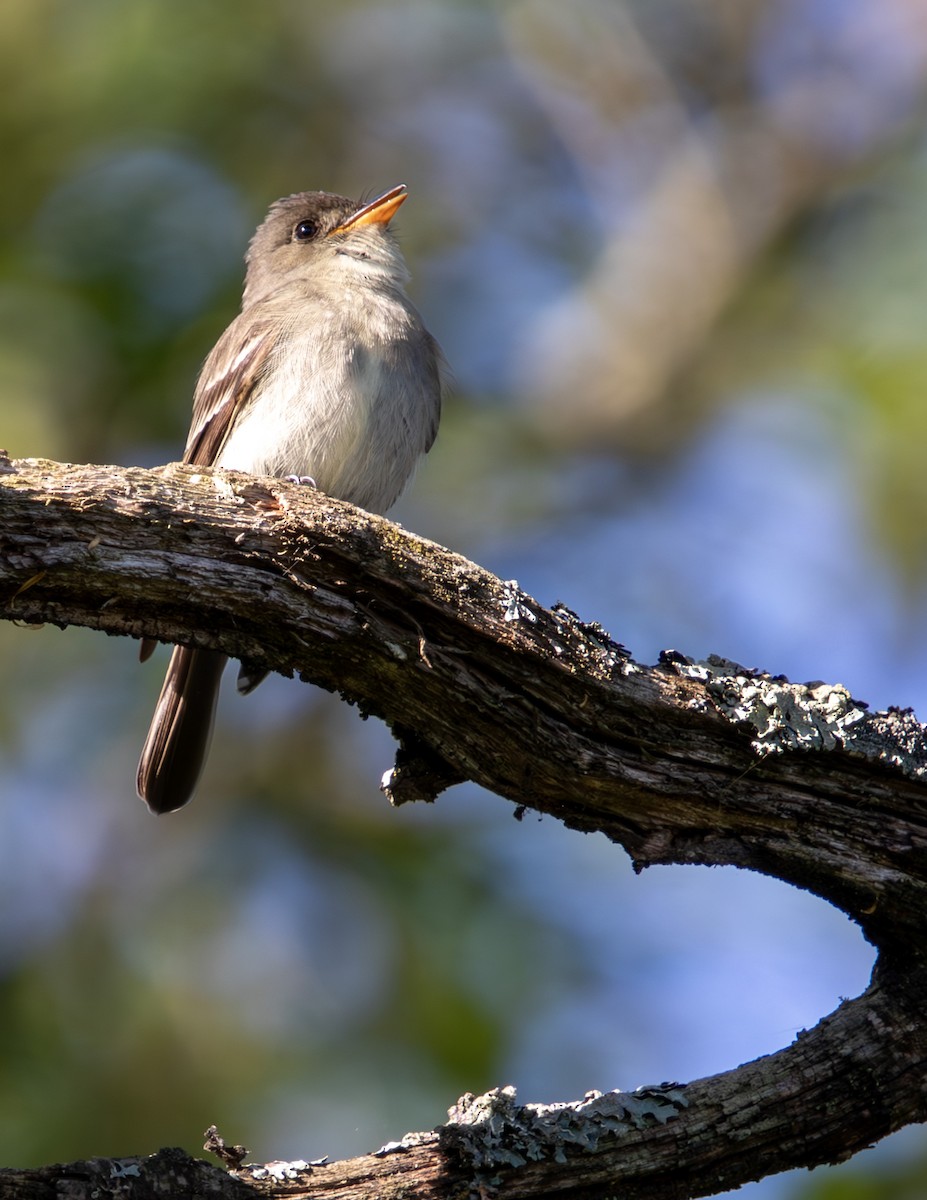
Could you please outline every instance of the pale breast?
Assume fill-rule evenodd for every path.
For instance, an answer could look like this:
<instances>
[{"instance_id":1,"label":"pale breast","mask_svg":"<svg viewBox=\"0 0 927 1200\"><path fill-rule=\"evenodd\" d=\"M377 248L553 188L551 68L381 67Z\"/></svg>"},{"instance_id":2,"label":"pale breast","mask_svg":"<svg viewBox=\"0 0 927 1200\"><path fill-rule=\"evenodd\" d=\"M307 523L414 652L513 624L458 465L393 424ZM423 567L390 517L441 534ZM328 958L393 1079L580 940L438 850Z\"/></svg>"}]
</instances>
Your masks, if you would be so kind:
<instances>
[{"instance_id":1,"label":"pale breast","mask_svg":"<svg viewBox=\"0 0 927 1200\"><path fill-rule=\"evenodd\" d=\"M384 511L395 501L411 474L419 457L427 451L434 437L440 406L440 382L436 348L411 306L394 295L377 304L369 319L345 318L320 304L298 328L290 327L246 409L237 418L220 455L220 465L257 474L311 476L321 490L373 511Z\"/></svg>"}]
</instances>

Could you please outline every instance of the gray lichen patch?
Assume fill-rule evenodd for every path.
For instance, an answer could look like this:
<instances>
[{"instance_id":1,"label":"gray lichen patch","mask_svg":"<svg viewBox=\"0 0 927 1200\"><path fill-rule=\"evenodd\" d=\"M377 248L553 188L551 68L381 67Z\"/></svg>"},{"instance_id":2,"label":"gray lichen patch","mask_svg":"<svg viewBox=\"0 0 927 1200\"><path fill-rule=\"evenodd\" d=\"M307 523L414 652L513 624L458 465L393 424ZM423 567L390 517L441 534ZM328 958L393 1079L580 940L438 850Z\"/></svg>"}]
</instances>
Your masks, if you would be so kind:
<instances>
[{"instance_id":1,"label":"gray lichen patch","mask_svg":"<svg viewBox=\"0 0 927 1200\"><path fill-rule=\"evenodd\" d=\"M654 1087L642 1087L633 1092L591 1092L576 1102L517 1105L515 1087L497 1088L481 1096L466 1094L449 1111L449 1122L440 1129L442 1147L455 1152L478 1171L522 1166L528 1162L550 1160L565 1164L570 1149L594 1152L603 1139L616 1137L633 1130L640 1130L675 1119L688 1104L684 1094L684 1085L669 1083Z\"/></svg>"},{"instance_id":2,"label":"gray lichen patch","mask_svg":"<svg viewBox=\"0 0 927 1200\"><path fill-rule=\"evenodd\" d=\"M865 702L857 701L843 685L818 682L794 683L785 678L753 670L715 655L698 661L672 651L661 654L661 664L679 675L703 683L706 696L716 710L733 722L748 724L754 732L752 746L759 755L811 750L826 751L841 749L852 754L881 761L915 777L927 774L927 747L923 729L910 712L896 710L871 714Z\"/></svg>"},{"instance_id":3,"label":"gray lichen patch","mask_svg":"<svg viewBox=\"0 0 927 1200\"><path fill-rule=\"evenodd\" d=\"M517 580L508 580L503 582L503 595L502 599L504 607L503 620L509 622L524 620L533 624L538 620L531 607L532 601L519 587Z\"/></svg>"}]
</instances>

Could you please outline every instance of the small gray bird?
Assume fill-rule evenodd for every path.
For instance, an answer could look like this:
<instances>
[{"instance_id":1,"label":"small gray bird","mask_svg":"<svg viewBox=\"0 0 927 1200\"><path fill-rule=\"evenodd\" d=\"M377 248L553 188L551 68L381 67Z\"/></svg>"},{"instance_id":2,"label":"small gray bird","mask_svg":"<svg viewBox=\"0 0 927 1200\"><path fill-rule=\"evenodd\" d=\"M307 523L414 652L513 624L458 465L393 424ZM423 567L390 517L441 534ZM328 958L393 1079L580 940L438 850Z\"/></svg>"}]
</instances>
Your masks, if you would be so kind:
<instances>
[{"instance_id":1,"label":"small gray bird","mask_svg":"<svg viewBox=\"0 0 927 1200\"><path fill-rule=\"evenodd\" d=\"M298 193L275 202L250 242L241 312L227 328L204 363L194 394L192 422L183 459L184 463L219 466L264 475L309 477L321 491L381 514L396 501L420 457L429 450L437 433L443 386L443 357L403 290L410 276L388 224L408 194L401 184L366 205L324 192ZM137 777L138 792L156 814L175 810L190 800L206 758L225 655L175 646L140 760ZM145 640L141 656L147 659L155 643ZM260 681L244 678L244 691Z\"/></svg>"}]
</instances>

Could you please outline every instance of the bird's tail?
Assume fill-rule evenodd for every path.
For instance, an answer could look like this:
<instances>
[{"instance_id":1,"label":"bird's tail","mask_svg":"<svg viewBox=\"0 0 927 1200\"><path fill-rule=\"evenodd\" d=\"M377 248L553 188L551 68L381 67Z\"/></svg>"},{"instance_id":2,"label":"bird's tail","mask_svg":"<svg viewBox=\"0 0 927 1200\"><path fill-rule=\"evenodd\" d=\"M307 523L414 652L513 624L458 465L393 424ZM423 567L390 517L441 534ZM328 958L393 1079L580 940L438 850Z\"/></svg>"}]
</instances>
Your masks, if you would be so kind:
<instances>
[{"instance_id":1,"label":"bird's tail","mask_svg":"<svg viewBox=\"0 0 927 1200\"><path fill-rule=\"evenodd\" d=\"M216 652L176 646L173 651L155 711L140 758L137 776L138 793L153 813L165 813L180 808L191 798L199 778L209 745L221 677L227 657Z\"/></svg>"}]
</instances>

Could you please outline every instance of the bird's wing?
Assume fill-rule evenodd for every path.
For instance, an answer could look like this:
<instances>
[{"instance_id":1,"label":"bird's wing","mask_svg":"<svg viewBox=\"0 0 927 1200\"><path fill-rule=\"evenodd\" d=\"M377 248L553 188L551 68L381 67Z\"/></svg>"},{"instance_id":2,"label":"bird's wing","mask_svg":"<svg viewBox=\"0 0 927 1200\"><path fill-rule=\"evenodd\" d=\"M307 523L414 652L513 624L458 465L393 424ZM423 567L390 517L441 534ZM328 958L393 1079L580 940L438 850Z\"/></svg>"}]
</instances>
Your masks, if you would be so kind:
<instances>
[{"instance_id":1,"label":"bird's wing","mask_svg":"<svg viewBox=\"0 0 927 1200\"><path fill-rule=\"evenodd\" d=\"M215 464L235 422L248 405L259 382L267 371L280 335L280 322L269 318L256 321L250 313L245 320L241 315L225 331L204 363L194 395L192 422L183 458L184 462L193 465L211 465Z\"/></svg>"}]
</instances>

